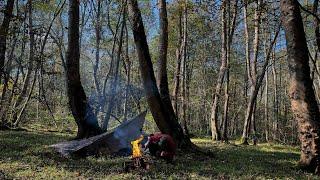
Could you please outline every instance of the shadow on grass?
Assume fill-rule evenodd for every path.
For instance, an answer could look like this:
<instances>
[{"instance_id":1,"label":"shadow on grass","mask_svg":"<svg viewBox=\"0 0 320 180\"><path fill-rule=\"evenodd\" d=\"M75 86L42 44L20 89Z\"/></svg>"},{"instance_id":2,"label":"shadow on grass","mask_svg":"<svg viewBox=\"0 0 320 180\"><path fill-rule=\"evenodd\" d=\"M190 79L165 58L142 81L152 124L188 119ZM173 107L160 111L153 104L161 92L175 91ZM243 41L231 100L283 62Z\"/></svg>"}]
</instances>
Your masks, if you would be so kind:
<instances>
[{"instance_id":1,"label":"shadow on grass","mask_svg":"<svg viewBox=\"0 0 320 180\"><path fill-rule=\"evenodd\" d=\"M275 151L271 152L268 152L261 150L261 147L243 146L236 146L224 145L224 148L212 146L213 150L216 154L215 159L207 159L203 161L198 161L196 156L194 160L189 162L196 162L199 167L198 171L203 175L205 174L210 176L210 174L221 174L227 177L232 177L255 178L259 177L264 178L292 178L296 176L297 169L296 168L296 162L299 158L298 154L287 152L279 152Z\"/></svg>"},{"instance_id":2,"label":"shadow on grass","mask_svg":"<svg viewBox=\"0 0 320 180\"><path fill-rule=\"evenodd\" d=\"M162 161L154 161L149 172L136 172L128 174L124 173L122 165L128 158L110 157L90 157L82 159L66 159L61 157L46 146L72 138L64 134L50 133L0 131L0 163L12 166L12 170L7 168L6 172L11 177L19 176L30 177L36 177L40 174L19 174L19 166L26 166L32 172L36 171L45 176L51 177L56 176L75 178L79 176L87 178L90 177L100 178L113 177L119 179L128 179L145 177L152 179L213 179L239 178L241 179L270 178L311 179L316 177L297 170L296 165L300 155L296 152L289 152L293 150L285 147L274 146L239 146L215 144L210 143L204 144L200 142L198 145L206 148L210 148L215 154L215 158L209 158L203 155L178 153L175 164L168 164ZM48 168L53 169L54 173L48 174Z\"/></svg>"}]
</instances>

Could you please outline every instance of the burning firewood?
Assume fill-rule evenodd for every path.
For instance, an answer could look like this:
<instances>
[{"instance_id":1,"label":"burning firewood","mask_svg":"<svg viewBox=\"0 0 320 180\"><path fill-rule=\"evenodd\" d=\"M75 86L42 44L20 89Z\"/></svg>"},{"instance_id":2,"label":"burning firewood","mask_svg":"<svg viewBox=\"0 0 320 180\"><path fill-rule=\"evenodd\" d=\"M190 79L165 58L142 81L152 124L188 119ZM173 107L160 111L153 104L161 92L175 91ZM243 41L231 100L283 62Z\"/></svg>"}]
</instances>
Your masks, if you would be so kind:
<instances>
[{"instance_id":1,"label":"burning firewood","mask_svg":"<svg viewBox=\"0 0 320 180\"><path fill-rule=\"evenodd\" d=\"M149 170L150 166L150 162L143 156L143 153L141 149L141 142L144 138L144 136L142 134L139 138L131 142L132 148L132 152L131 161L124 162L124 168L126 172L128 172L132 170L142 169L145 170Z\"/></svg>"}]
</instances>

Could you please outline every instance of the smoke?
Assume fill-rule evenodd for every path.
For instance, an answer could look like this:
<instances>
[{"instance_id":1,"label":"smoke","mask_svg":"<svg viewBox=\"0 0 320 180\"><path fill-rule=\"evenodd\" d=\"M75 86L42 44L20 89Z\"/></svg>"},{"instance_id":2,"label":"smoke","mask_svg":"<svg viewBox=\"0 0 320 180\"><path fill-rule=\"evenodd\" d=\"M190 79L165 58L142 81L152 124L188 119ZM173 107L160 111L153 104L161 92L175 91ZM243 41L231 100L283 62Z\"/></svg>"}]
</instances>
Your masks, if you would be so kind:
<instances>
[{"instance_id":1,"label":"smoke","mask_svg":"<svg viewBox=\"0 0 320 180\"><path fill-rule=\"evenodd\" d=\"M129 118L136 115L138 113L137 108L135 108L136 104L145 96L142 88L131 84L128 85L124 79L120 79L115 83L114 79L112 77L107 81L110 82L106 84L105 93L102 92L98 93L94 86L92 86L88 97L88 102L87 111L86 115L89 123L95 124L95 122L99 122L100 128L104 121L107 114L107 109L110 104L110 99L113 99L113 106L111 110L111 114L110 119L106 119L109 122L117 122L117 124L125 118L124 115L125 108L127 108L126 110ZM111 90L116 86L115 91ZM128 105L125 107L126 100Z\"/></svg>"},{"instance_id":2,"label":"smoke","mask_svg":"<svg viewBox=\"0 0 320 180\"><path fill-rule=\"evenodd\" d=\"M131 149L131 142L137 139L142 135L144 134L142 130L145 120L146 112L143 113L131 120L123 123L115 129L113 135L114 139L117 139L117 146L121 149L125 149L123 148L130 149Z\"/></svg>"}]
</instances>

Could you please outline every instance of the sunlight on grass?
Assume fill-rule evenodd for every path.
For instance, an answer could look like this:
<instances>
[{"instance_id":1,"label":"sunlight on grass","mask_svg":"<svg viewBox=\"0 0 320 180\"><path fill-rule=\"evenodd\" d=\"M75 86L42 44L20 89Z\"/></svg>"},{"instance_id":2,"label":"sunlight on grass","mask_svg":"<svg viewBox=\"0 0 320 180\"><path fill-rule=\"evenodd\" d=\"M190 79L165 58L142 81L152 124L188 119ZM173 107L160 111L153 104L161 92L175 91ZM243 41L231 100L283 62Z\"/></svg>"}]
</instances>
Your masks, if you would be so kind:
<instances>
[{"instance_id":1,"label":"sunlight on grass","mask_svg":"<svg viewBox=\"0 0 320 180\"><path fill-rule=\"evenodd\" d=\"M123 162L129 159L126 157L89 157L81 159L66 159L61 157L46 146L48 145L67 140L73 137L69 134L41 132L36 131L32 132L28 132L0 131L0 153L2 154L0 158L0 171L8 178L45 179L85 179L89 178L106 179L139 179L143 178L152 179L254 179L318 179L314 176L300 171L296 168L296 163L299 158L299 149L295 147L271 144L260 144L257 146L242 146L233 141L229 144L217 142L213 143L210 139L192 139L193 142L201 147L214 152L214 159L209 157L197 154L187 154L179 152L174 165L166 163L162 161L154 161L149 172L141 172L125 173L123 169Z\"/></svg>"}]
</instances>

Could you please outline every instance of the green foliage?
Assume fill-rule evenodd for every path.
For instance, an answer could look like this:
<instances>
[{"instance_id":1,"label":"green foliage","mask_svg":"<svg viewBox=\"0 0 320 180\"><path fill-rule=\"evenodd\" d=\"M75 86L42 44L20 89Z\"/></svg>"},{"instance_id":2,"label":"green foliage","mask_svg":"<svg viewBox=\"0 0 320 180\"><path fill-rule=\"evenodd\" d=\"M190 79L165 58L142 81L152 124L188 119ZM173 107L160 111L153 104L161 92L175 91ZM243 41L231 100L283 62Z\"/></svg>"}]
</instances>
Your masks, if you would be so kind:
<instances>
[{"instance_id":1,"label":"green foliage","mask_svg":"<svg viewBox=\"0 0 320 180\"><path fill-rule=\"evenodd\" d=\"M317 179L317 177L300 171L296 168L296 163L299 158L299 152L297 148L288 146L269 144L263 144L256 146L243 146L230 144L214 143L207 139L192 139L196 144L206 149L212 150L215 154L214 158L193 154L178 153L175 166L161 161L154 161L150 171L146 172L123 173L122 163L129 158L109 157L102 157L96 158L90 157L83 159L66 159L62 158L46 146L48 145L67 140L73 138L70 135L61 133L51 133L36 131L25 132L9 131L2 131L0 134L0 168L2 173L8 178L45 179L85 179L89 178L102 179L138 179L142 178L153 179Z\"/></svg>"},{"instance_id":2,"label":"green foliage","mask_svg":"<svg viewBox=\"0 0 320 180\"><path fill-rule=\"evenodd\" d=\"M39 10L41 10L43 12L49 12L47 13L53 12L56 8L56 4L57 6L56 0L52 0L45 2L41 1L37 1L33 2L33 5L34 9Z\"/></svg>"},{"instance_id":3,"label":"green foliage","mask_svg":"<svg viewBox=\"0 0 320 180\"><path fill-rule=\"evenodd\" d=\"M159 131L151 113L149 112L148 112L145 119L146 119L146 122L144 127L144 131L147 133L153 133Z\"/></svg>"}]
</instances>

